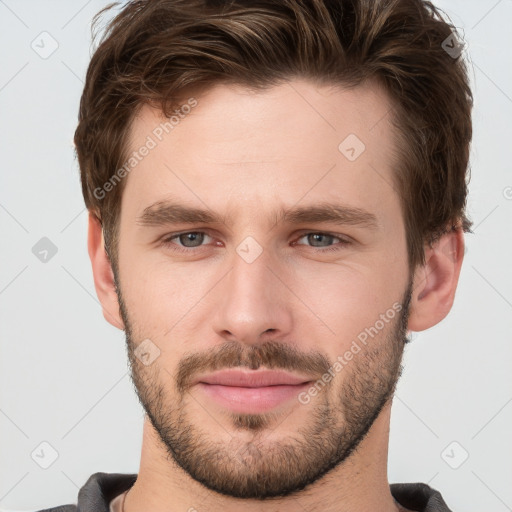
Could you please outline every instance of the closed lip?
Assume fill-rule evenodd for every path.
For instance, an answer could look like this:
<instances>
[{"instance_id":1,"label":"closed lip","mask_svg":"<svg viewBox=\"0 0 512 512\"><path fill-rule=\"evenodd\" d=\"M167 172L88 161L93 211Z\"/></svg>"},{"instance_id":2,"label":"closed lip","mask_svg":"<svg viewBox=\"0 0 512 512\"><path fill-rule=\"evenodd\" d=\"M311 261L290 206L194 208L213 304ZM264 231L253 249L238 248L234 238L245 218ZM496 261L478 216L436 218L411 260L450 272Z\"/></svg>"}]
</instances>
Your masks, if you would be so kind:
<instances>
[{"instance_id":1,"label":"closed lip","mask_svg":"<svg viewBox=\"0 0 512 512\"><path fill-rule=\"evenodd\" d=\"M285 371L265 370L251 370L245 371L237 369L230 369L216 372L198 377L194 383L197 384L202 383L204 384L254 388L263 387L285 385L299 385L308 383L312 380L311 377L306 377L290 373Z\"/></svg>"}]
</instances>

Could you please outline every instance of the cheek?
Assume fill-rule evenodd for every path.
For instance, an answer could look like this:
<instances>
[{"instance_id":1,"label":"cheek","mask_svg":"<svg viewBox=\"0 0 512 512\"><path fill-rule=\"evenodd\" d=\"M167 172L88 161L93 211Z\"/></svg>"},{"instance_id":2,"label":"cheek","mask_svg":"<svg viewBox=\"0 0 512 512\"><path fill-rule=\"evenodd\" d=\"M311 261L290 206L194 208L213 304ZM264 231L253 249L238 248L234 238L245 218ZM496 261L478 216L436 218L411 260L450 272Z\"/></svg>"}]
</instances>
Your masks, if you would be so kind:
<instances>
[{"instance_id":1,"label":"cheek","mask_svg":"<svg viewBox=\"0 0 512 512\"><path fill-rule=\"evenodd\" d=\"M135 335L159 339L171 337L175 331L208 291L208 278L197 265L172 265L168 262L154 261L146 255L132 251L120 261L120 278L123 298Z\"/></svg>"},{"instance_id":2,"label":"cheek","mask_svg":"<svg viewBox=\"0 0 512 512\"><path fill-rule=\"evenodd\" d=\"M333 359L346 351L353 341L377 323L379 338L388 328L388 322L385 328L381 328L381 315L395 316L397 304L401 299L407 283L407 275L405 263L400 256L386 251L368 257L364 263L332 265L317 265L307 271L303 269L294 276L297 294L314 314L310 314L302 321L307 322L307 329L317 337L323 332L331 340L324 339L323 343ZM322 347L322 342L318 341Z\"/></svg>"}]
</instances>

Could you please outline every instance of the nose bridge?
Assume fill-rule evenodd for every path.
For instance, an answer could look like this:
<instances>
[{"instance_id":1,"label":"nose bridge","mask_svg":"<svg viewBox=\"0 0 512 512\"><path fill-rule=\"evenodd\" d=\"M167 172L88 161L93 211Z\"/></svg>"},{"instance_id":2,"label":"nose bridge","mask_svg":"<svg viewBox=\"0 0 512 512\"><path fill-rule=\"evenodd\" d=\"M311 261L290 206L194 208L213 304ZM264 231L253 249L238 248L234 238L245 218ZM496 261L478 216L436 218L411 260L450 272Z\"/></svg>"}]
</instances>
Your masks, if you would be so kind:
<instances>
[{"instance_id":1,"label":"nose bridge","mask_svg":"<svg viewBox=\"0 0 512 512\"><path fill-rule=\"evenodd\" d=\"M238 295L241 300L244 297L254 300L259 299L258 302L262 304L267 301L266 293L271 285L266 281L269 281L272 274L268 268L271 264L272 259L269 251L261 246L251 237L247 237L236 249L232 259L232 269L230 279L232 288L232 292Z\"/></svg>"},{"instance_id":2,"label":"nose bridge","mask_svg":"<svg viewBox=\"0 0 512 512\"><path fill-rule=\"evenodd\" d=\"M249 236L237 246L230 260L231 269L218 292L214 327L218 334L236 341L254 343L260 340L262 334L271 329L275 336L285 334L291 327L291 314L286 304L285 290L279 280L274 275L277 270L271 254L253 239Z\"/></svg>"}]
</instances>

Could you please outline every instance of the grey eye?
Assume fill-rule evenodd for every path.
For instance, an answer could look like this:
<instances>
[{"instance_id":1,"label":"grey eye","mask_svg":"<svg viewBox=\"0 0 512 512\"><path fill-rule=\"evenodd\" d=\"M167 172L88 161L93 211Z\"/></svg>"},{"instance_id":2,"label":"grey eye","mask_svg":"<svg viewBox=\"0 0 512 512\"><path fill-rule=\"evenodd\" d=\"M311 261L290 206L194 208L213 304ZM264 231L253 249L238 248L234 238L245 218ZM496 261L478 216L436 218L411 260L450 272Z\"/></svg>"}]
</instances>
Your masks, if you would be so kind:
<instances>
[{"instance_id":1,"label":"grey eye","mask_svg":"<svg viewBox=\"0 0 512 512\"><path fill-rule=\"evenodd\" d=\"M185 233L178 236L179 241L183 246L188 247L198 247L203 243L205 234L200 232L188 232L190 233Z\"/></svg>"},{"instance_id":2,"label":"grey eye","mask_svg":"<svg viewBox=\"0 0 512 512\"><path fill-rule=\"evenodd\" d=\"M323 233L310 233L301 238L307 238L308 243L309 243L314 247L325 247L331 245L333 241L336 237L332 235L327 234Z\"/></svg>"}]
</instances>

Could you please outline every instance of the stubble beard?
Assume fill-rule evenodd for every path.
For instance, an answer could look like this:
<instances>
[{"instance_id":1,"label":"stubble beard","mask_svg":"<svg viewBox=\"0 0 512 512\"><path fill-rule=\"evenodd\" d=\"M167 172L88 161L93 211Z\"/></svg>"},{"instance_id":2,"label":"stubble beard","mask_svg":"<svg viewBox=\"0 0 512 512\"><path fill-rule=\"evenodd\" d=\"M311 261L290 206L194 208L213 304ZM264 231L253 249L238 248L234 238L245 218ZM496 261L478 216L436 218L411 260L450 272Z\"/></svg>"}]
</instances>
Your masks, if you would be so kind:
<instances>
[{"instance_id":1,"label":"stubble beard","mask_svg":"<svg viewBox=\"0 0 512 512\"><path fill-rule=\"evenodd\" d=\"M207 411L189 391L192 374L203 368L245 367L255 369L259 367L302 370L306 367L318 369L330 362L321 354L299 354L290 345L271 341L251 346L230 342L215 348L207 358L202 354L186 361L181 361L175 377L156 363L146 368L134 355L135 348L145 337L134 338L129 315L118 286L120 309L124 321L131 375L139 400L170 459L195 480L211 490L234 498L263 500L291 496L317 481L348 459L364 438L386 404L391 400L402 371L401 361L407 337L407 324L412 287L410 282L401 302L403 307L385 332L368 342L322 391L307 404L283 413L245 414L227 413L218 421L211 418L217 413ZM279 436L279 427L286 424L286 418L297 408L307 408L308 418L293 436ZM202 429L205 419L210 425L209 430Z\"/></svg>"}]
</instances>

